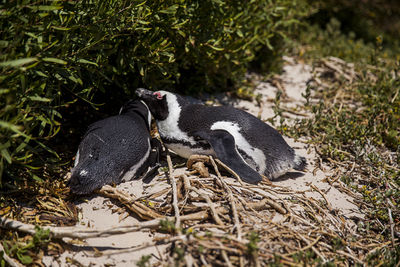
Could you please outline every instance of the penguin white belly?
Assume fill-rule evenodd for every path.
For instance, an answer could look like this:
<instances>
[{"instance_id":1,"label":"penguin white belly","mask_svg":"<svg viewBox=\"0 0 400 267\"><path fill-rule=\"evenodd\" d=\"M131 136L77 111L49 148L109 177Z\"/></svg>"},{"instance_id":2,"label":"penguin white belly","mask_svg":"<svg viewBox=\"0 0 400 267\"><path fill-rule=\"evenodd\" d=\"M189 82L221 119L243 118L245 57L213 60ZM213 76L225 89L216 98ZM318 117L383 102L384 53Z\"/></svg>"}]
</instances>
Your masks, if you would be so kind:
<instances>
[{"instance_id":1,"label":"penguin white belly","mask_svg":"<svg viewBox=\"0 0 400 267\"><path fill-rule=\"evenodd\" d=\"M188 158L192 155L196 154L203 155L210 155L215 156L215 153L213 149L204 149L200 147L190 147L190 146L178 143L168 143L170 144L165 144L167 148L173 151L180 156L184 158Z\"/></svg>"},{"instance_id":2,"label":"penguin white belly","mask_svg":"<svg viewBox=\"0 0 400 267\"><path fill-rule=\"evenodd\" d=\"M224 130L230 133L234 137L237 148L247 154L251 159L255 163L251 163L245 159L242 159L247 162L253 169L257 169L257 172L263 174L266 169L266 158L262 150L258 148L251 146L245 138L240 132L241 128L237 123L229 121L218 121L213 124L210 129L213 130Z\"/></svg>"}]
</instances>

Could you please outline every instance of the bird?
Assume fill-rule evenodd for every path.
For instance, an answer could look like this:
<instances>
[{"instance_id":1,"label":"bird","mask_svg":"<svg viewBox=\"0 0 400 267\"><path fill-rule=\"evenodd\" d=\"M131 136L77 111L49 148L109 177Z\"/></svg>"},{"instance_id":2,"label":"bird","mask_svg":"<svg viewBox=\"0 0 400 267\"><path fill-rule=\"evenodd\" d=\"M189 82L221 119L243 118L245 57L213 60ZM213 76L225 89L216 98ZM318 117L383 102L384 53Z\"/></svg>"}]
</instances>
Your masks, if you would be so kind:
<instances>
[{"instance_id":1,"label":"bird","mask_svg":"<svg viewBox=\"0 0 400 267\"><path fill-rule=\"evenodd\" d=\"M74 166L71 171L71 177L67 183L73 193L80 195L88 194L99 188L107 184L118 184L138 177L150 168L149 173L159 166L158 160L159 144L150 136L151 116L148 106L142 101L138 100L130 100L122 106L118 115L112 116L94 123L89 126L78 148L75 159Z\"/></svg>"},{"instance_id":2,"label":"bird","mask_svg":"<svg viewBox=\"0 0 400 267\"><path fill-rule=\"evenodd\" d=\"M244 111L228 106L207 106L203 104L194 104L188 101L182 96L178 94L162 90L154 92L143 88L138 88L135 92L138 97L146 103L155 119L160 136L165 146L184 158L188 158L195 154L215 156L239 175L242 180L248 183L257 184L262 180L262 175L272 180L284 174L292 169L304 171L307 165L306 159L295 152L293 148L289 146L278 131L254 116Z\"/></svg>"}]
</instances>

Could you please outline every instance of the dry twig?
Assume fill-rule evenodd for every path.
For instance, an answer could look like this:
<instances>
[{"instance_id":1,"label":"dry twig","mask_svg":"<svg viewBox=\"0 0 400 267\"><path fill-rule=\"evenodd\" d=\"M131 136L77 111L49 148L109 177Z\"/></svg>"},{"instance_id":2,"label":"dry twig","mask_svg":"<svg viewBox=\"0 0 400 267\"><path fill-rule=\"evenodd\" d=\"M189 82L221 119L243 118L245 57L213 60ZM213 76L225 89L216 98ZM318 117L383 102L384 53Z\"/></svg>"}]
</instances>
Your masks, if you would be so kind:
<instances>
[{"instance_id":1,"label":"dry twig","mask_svg":"<svg viewBox=\"0 0 400 267\"><path fill-rule=\"evenodd\" d=\"M213 158L210 155L210 160L213 166L219 180L222 185L226 191L227 191L232 210L232 211L234 218L234 228L235 228L237 232L238 240L241 240L241 227L238 215L237 209L233 195L231 190L227 185L223 179Z\"/></svg>"},{"instance_id":2,"label":"dry twig","mask_svg":"<svg viewBox=\"0 0 400 267\"><path fill-rule=\"evenodd\" d=\"M326 203L327 207L330 210L328 211L333 211L333 209L328 199L324 193L317 187L315 185L311 184L310 187L317 191L324 199Z\"/></svg>"},{"instance_id":3,"label":"dry twig","mask_svg":"<svg viewBox=\"0 0 400 267\"><path fill-rule=\"evenodd\" d=\"M173 176L173 167L170 155L167 152L167 159L169 171L169 175L168 176L171 184L173 196L173 205L175 213L175 228L179 235L180 231L181 233L180 227L181 229L180 211L178 205L177 188L176 184L175 179Z\"/></svg>"},{"instance_id":4,"label":"dry twig","mask_svg":"<svg viewBox=\"0 0 400 267\"><path fill-rule=\"evenodd\" d=\"M224 224L221 220L218 215L217 209L215 207L214 203L213 203L208 195L199 191L197 188L190 186L188 188L191 191L193 191L200 196L205 199L211 211L211 214L215 221L218 225L224 225ZM183 175L183 179L186 180L185 184L189 184L190 185L189 178L185 175Z\"/></svg>"},{"instance_id":5,"label":"dry twig","mask_svg":"<svg viewBox=\"0 0 400 267\"><path fill-rule=\"evenodd\" d=\"M101 194L108 197L119 200L122 204L123 204L130 210L140 217L141 219L148 220L164 217L150 208L141 203L134 198L131 197L127 194L109 185L106 185L97 191Z\"/></svg>"},{"instance_id":6,"label":"dry twig","mask_svg":"<svg viewBox=\"0 0 400 267\"><path fill-rule=\"evenodd\" d=\"M388 206L387 210L388 209L389 218L390 226L391 233L391 237L393 248L395 247L395 243L394 228L394 223L392 215L392 212L390 208Z\"/></svg>"},{"instance_id":7,"label":"dry twig","mask_svg":"<svg viewBox=\"0 0 400 267\"><path fill-rule=\"evenodd\" d=\"M110 236L113 235L139 231L143 229L157 229L160 225L160 221L163 220L175 221L175 217L163 217L161 218L157 218L149 221L141 222L135 224L124 226L113 227L105 229L90 229L76 226L70 227L59 227L47 226L41 227L45 230L49 229L52 238L59 239L67 237L71 238L82 239ZM2 217L0 217L0 228L13 230L32 235L35 235L35 225L23 223L22 222ZM208 219L210 216L206 210L181 216L181 222L186 221L195 221ZM228 210L222 207L214 208L217 213L225 214L229 212Z\"/></svg>"}]
</instances>

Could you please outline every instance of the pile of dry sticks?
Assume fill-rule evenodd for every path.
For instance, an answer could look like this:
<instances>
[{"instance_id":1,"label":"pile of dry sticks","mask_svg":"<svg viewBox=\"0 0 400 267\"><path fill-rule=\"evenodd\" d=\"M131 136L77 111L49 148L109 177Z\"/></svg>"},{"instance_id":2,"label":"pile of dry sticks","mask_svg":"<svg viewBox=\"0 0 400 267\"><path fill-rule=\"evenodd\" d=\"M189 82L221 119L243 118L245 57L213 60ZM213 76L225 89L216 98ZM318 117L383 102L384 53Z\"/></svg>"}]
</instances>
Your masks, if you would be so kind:
<instances>
[{"instance_id":1,"label":"pile of dry sticks","mask_svg":"<svg viewBox=\"0 0 400 267\"><path fill-rule=\"evenodd\" d=\"M288 265L297 265L301 262L308 262L313 265L328 261L340 264L363 264L368 255L389 244L383 244L373 238L358 235L356 223L342 216L332 208L325 195L320 189L313 187L322 197L324 201L305 196L305 191L295 191L272 184L266 180L258 185L243 184L238 176L219 160L206 156L199 156L189 159L187 168L184 172L174 171L171 158L168 154L167 159L169 170L157 178L169 183L171 187L137 199L111 186L105 186L99 190L100 194L117 200L144 221L133 225L101 230L78 227L43 227L50 230L53 239L60 239L66 237L77 239L83 239L150 229L168 234L168 238L154 238L153 242L148 242L136 247L128 248L124 252L135 251L161 244L169 244L169 252L158 264L163 265L174 263L179 265L200 266L247 266L251 265L260 266L273 262ZM0 227L31 234L35 232L34 226L9 219L1 218ZM230 173L235 179L221 175L220 167L223 171ZM12 266L18 266L18 263L8 258Z\"/></svg>"}]
</instances>

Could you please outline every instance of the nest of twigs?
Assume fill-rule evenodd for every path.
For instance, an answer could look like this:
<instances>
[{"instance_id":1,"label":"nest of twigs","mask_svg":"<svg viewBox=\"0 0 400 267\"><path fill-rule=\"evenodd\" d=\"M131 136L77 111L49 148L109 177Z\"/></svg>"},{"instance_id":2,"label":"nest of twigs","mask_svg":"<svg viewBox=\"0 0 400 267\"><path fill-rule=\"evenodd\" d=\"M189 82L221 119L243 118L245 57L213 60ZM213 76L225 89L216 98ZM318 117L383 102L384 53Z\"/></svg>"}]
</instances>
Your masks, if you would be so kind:
<instances>
[{"instance_id":1,"label":"nest of twigs","mask_svg":"<svg viewBox=\"0 0 400 267\"><path fill-rule=\"evenodd\" d=\"M258 185L251 185L221 175L220 169L230 172L235 178L238 176L217 160L203 156L198 158L201 163L197 165L189 160L189 167L195 168L194 172L175 173L172 168L172 162L168 162L170 171L166 175L172 188L157 197L165 200L160 204L154 206L153 211L170 216L161 225L161 229L174 236L169 260L196 266L208 265L247 266L251 264L258 266L273 262L291 265L296 264L298 258L309 258L310 263L316 263L342 261L362 264L364 257L384 244L372 243L367 239L360 238L356 233L356 224L333 210L324 193L315 187L325 201L320 201L305 195L306 191L295 191L279 186L275 186L266 180ZM210 171L205 170L204 160L210 165ZM158 201L150 196L146 196L147 201ZM216 174L203 175L212 172Z\"/></svg>"},{"instance_id":2,"label":"nest of twigs","mask_svg":"<svg viewBox=\"0 0 400 267\"><path fill-rule=\"evenodd\" d=\"M104 186L98 193L119 201L132 212L144 221L135 225L102 230L72 227L49 227L54 239L66 237L82 239L142 230L148 228L169 234L168 238L154 238L153 242L126 250L133 251L159 244L170 244L166 259L158 263L162 265L173 264L195 266L247 266L251 265L262 266L272 262L289 265L297 265L300 260L316 264L329 261L337 263L362 264L366 256L386 244L374 243L365 237L361 238L356 232L356 224L333 209L322 191L315 187L314 189L320 193L324 201L305 196L306 191L294 191L284 187L274 185L266 179L258 185L243 184L234 172L221 162L211 157L200 156L189 160L189 167L195 169L182 169L174 170L172 161L168 155L169 170L155 178L157 183L168 183L170 187L138 198L133 197L111 186ZM33 234L34 226L2 218L2 226ZM223 176L220 172L224 172L229 176Z\"/></svg>"}]
</instances>

